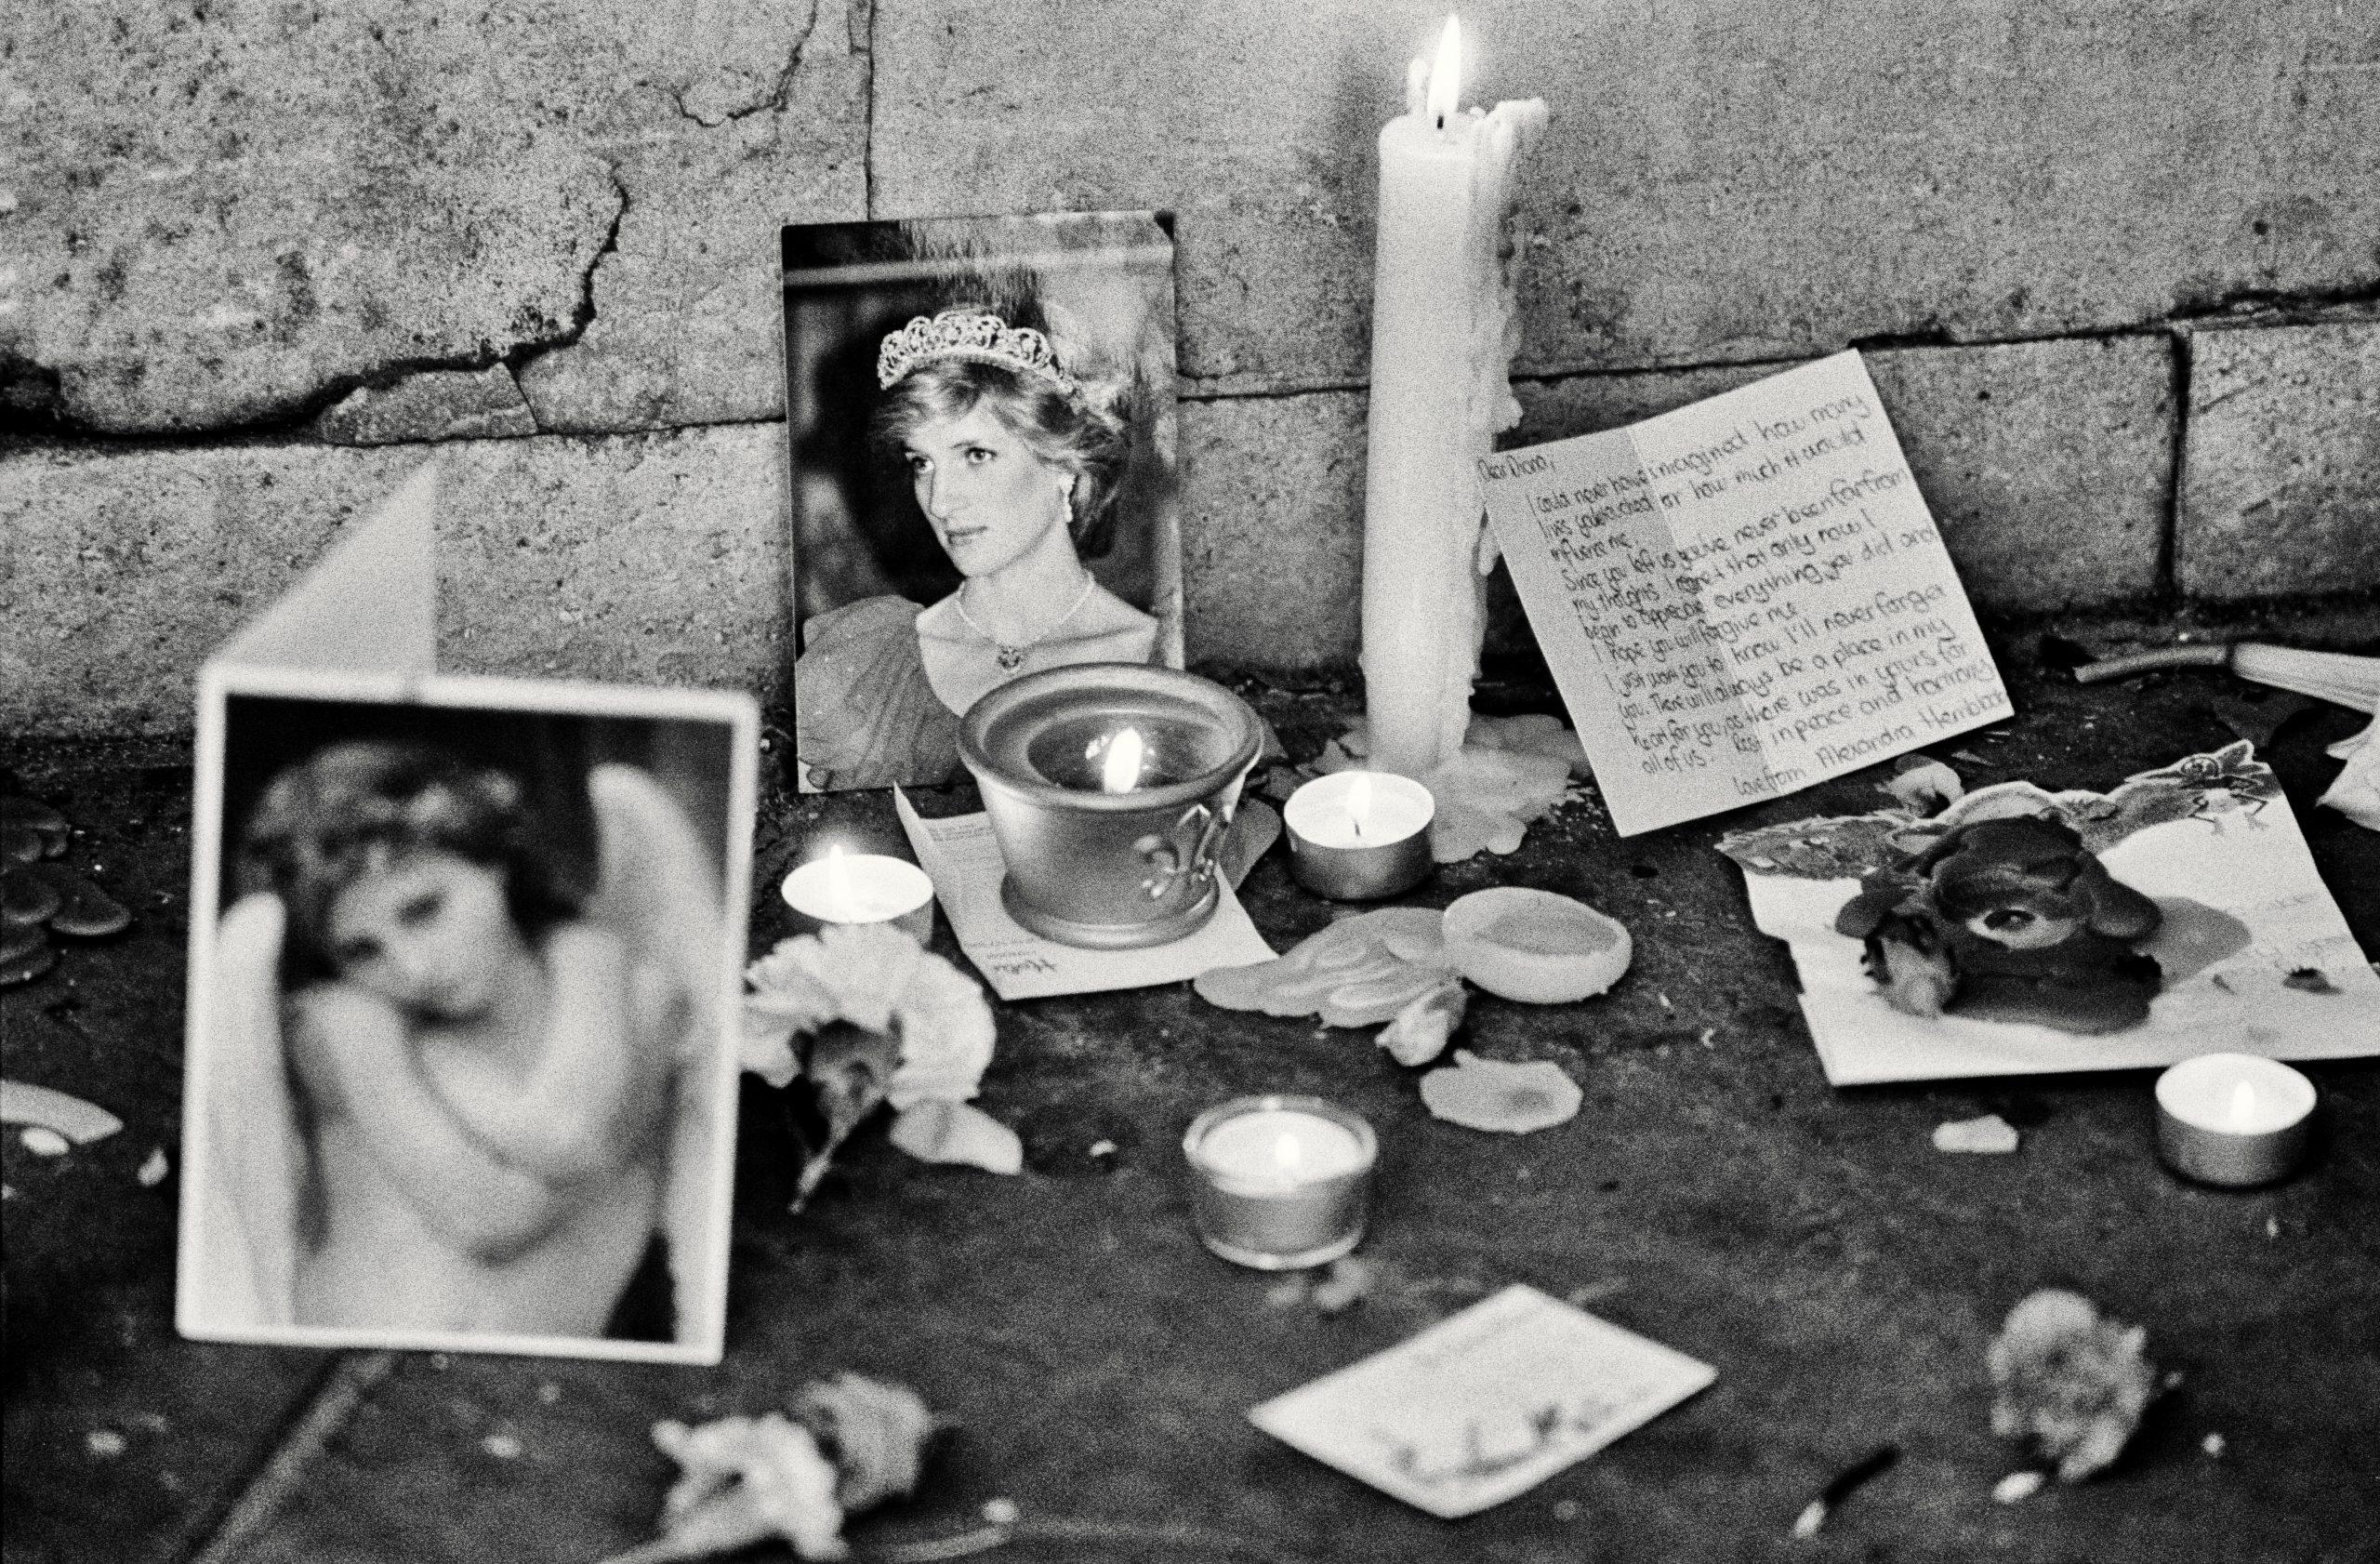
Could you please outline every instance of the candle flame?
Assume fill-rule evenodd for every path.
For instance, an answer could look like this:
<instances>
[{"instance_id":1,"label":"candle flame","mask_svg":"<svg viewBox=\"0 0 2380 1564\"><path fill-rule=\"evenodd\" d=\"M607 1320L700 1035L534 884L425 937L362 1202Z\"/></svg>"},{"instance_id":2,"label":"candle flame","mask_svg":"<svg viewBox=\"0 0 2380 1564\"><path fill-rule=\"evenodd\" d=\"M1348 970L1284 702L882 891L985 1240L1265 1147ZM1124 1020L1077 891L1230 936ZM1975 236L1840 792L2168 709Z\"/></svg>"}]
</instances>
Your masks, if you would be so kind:
<instances>
[{"instance_id":1,"label":"candle flame","mask_svg":"<svg viewBox=\"0 0 2380 1564\"><path fill-rule=\"evenodd\" d=\"M2251 1082L2243 1080L2235 1083L2229 1101L2228 1111L2229 1124L2237 1131L2245 1132L2254 1126L2257 1114L2257 1095Z\"/></svg>"},{"instance_id":2,"label":"candle flame","mask_svg":"<svg viewBox=\"0 0 2380 1564\"><path fill-rule=\"evenodd\" d=\"M1352 831L1357 838L1362 837L1371 804L1371 785L1368 775L1358 774L1350 788L1347 803Z\"/></svg>"},{"instance_id":3,"label":"candle flame","mask_svg":"<svg viewBox=\"0 0 2380 1564\"><path fill-rule=\"evenodd\" d=\"M1461 84L1461 29L1458 16L1450 13L1443 31L1429 81L1425 101L1425 112L1441 129L1459 106Z\"/></svg>"},{"instance_id":4,"label":"candle flame","mask_svg":"<svg viewBox=\"0 0 2380 1564\"><path fill-rule=\"evenodd\" d=\"M1116 734L1109 741L1102 769L1102 787L1104 791L1113 793L1129 792L1137 788L1142 775L1144 748L1144 740L1135 728L1126 727Z\"/></svg>"},{"instance_id":5,"label":"candle flame","mask_svg":"<svg viewBox=\"0 0 2380 1564\"><path fill-rule=\"evenodd\" d=\"M1302 1147L1293 1133L1283 1133L1276 1140L1274 1149L1274 1161L1284 1173L1299 1172L1302 1162Z\"/></svg>"}]
</instances>

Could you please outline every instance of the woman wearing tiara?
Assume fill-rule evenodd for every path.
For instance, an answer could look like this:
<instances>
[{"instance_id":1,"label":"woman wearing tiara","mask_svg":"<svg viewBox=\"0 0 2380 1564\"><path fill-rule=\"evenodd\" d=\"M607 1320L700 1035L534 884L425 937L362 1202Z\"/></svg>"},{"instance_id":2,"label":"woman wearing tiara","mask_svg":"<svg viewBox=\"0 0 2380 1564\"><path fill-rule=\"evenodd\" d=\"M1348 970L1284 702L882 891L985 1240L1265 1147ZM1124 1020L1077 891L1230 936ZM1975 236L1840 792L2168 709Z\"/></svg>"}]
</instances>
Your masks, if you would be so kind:
<instances>
[{"instance_id":1,"label":"woman wearing tiara","mask_svg":"<svg viewBox=\"0 0 2380 1564\"><path fill-rule=\"evenodd\" d=\"M1094 661L1150 662L1157 651L1157 621L1100 586L1081 561L1104 553L1113 532L1115 494L1129 448L1129 430L1059 366L1043 335L986 313L951 309L888 335L879 351L878 379L886 395L872 421L870 437L906 464L918 506L963 579L957 592L924 609L899 596L871 597L813 617L794 673L797 756L805 783L821 789L940 783L957 775L959 716L988 691L1034 670Z\"/></svg>"}]
</instances>

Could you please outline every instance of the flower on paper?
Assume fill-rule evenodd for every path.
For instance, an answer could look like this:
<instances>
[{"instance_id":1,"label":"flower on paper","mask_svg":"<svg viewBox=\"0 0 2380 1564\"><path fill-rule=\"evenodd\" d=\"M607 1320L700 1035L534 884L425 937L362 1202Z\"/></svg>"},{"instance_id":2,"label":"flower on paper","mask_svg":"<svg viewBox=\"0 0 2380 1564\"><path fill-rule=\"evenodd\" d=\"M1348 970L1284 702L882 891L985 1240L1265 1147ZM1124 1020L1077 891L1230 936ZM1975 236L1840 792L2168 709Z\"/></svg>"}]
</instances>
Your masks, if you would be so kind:
<instances>
[{"instance_id":1,"label":"flower on paper","mask_svg":"<svg viewBox=\"0 0 2380 1564\"><path fill-rule=\"evenodd\" d=\"M1452 1067L1434 1070L1422 1078L1419 1091L1433 1116L1468 1128L1518 1133L1552 1127L1577 1116L1584 1097L1581 1091L1558 1066L1543 1060L1519 1064L1483 1059L1466 1050L1457 1050Z\"/></svg>"}]
</instances>

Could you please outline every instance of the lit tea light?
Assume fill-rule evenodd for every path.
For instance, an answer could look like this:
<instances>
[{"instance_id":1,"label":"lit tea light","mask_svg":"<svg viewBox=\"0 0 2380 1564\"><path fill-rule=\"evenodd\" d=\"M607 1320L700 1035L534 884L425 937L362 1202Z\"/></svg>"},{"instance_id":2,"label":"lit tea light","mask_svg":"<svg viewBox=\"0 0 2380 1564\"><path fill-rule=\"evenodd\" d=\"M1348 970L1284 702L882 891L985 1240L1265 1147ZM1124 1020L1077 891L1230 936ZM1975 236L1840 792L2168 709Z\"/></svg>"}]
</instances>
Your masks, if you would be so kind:
<instances>
[{"instance_id":1,"label":"lit tea light","mask_svg":"<svg viewBox=\"0 0 2380 1564\"><path fill-rule=\"evenodd\" d=\"M2202 1183L2239 1187L2266 1184L2285 1177L2300 1164L2310 1143L2311 1118L2318 1095L2305 1074L2279 1061L2241 1054L2215 1054L2189 1059L2164 1071L2155 1085L2160 1151L2169 1167Z\"/></svg>"},{"instance_id":2,"label":"lit tea light","mask_svg":"<svg viewBox=\"0 0 2380 1564\"><path fill-rule=\"evenodd\" d=\"M1193 1211L1200 1239L1211 1252L1236 1264L1269 1271L1321 1265L1353 1251L1365 1232L1377 1142L1364 1119L1320 1098L1289 1096L1236 1098L1201 1114L1185 1133L1184 1151L1192 1172Z\"/></svg>"},{"instance_id":3,"label":"lit tea light","mask_svg":"<svg viewBox=\"0 0 2380 1564\"><path fill-rule=\"evenodd\" d=\"M1309 890L1333 900L1364 900L1391 896L1411 888L1428 875L1432 863L1428 829L1435 811L1435 800L1424 785L1405 776L1357 771L1328 775L1300 787L1284 806L1283 816L1290 850L1293 877Z\"/></svg>"},{"instance_id":4,"label":"lit tea light","mask_svg":"<svg viewBox=\"0 0 2380 1564\"><path fill-rule=\"evenodd\" d=\"M801 933L813 933L826 924L895 923L924 944L932 935L933 887L930 878L916 864L885 855L844 853L840 845L831 845L826 855L798 867L782 882L781 895L794 911Z\"/></svg>"}]
</instances>

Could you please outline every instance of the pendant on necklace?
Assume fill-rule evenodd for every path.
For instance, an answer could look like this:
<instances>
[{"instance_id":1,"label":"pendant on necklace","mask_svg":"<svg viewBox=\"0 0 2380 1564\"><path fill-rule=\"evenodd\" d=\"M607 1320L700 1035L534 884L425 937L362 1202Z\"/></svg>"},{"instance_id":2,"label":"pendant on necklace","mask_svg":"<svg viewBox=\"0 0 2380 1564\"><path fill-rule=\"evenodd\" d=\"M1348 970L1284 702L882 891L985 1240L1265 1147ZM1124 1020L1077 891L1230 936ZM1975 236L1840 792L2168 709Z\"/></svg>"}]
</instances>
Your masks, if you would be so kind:
<instances>
[{"instance_id":1,"label":"pendant on necklace","mask_svg":"<svg viewBox=\"0 0 2380 1564\"><path fill-rule=\"evenodd\" d=\"M1019 668L1025 659L1027 648L998 643L996 654L997 665L1004 671L1012 671Z\"/></svg>"}]
</instances>

